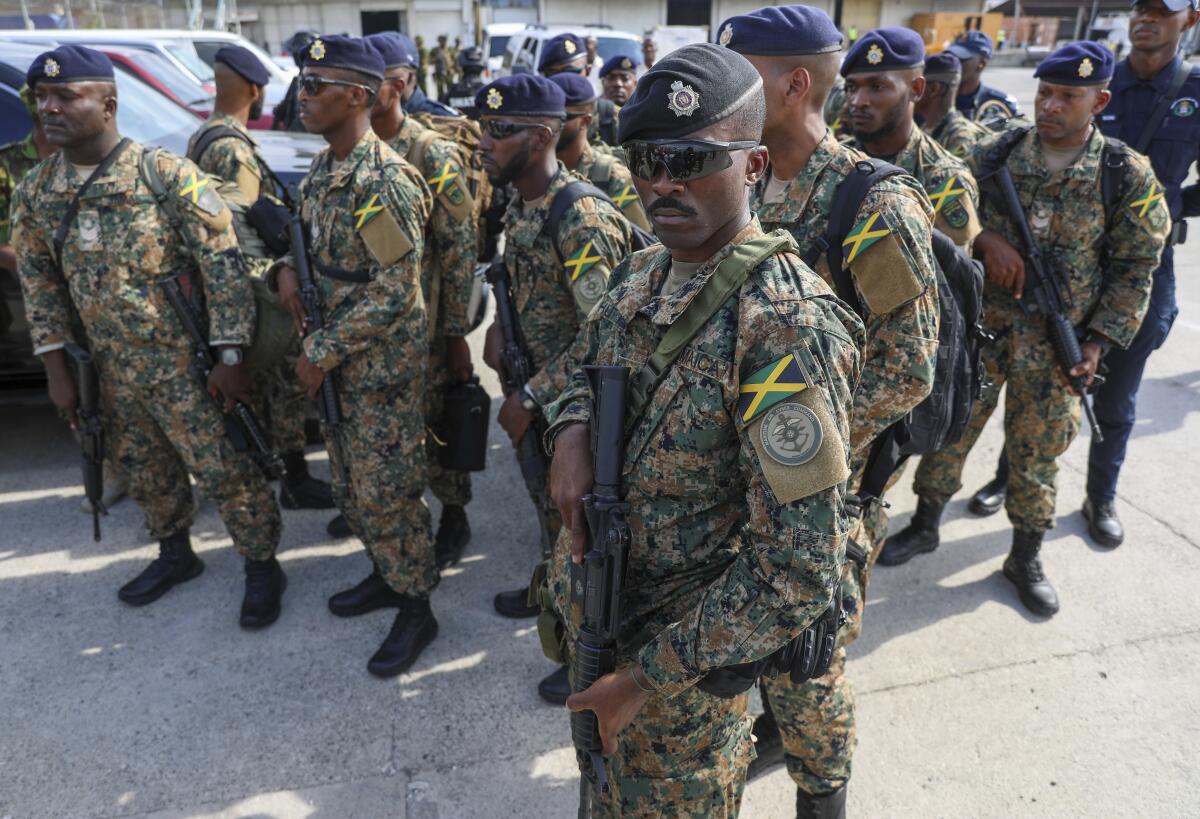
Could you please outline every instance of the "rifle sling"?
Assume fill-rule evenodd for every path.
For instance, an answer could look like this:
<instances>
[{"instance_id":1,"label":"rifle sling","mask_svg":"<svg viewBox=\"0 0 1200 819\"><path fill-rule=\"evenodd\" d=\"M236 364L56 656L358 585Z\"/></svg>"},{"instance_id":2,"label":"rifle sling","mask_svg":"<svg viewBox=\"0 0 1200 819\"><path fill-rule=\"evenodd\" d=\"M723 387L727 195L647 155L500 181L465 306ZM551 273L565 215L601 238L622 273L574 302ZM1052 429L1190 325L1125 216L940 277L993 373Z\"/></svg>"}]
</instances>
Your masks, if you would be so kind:
<instances>
[{"instance_id":1,"label":"rifle sling","mask_svg":"<svg viewBox=\"0 0 1200 819\"><path fill-rule=\"evenodd\" d=\"M1191 72L1192 66L1185 60L1180 59L1177 65L1175 73L1165 94L1159 97L1154 108L1145 123L1141 132L1132 147L1138 152L1144 154L1154 136Z\"/></svg>"},{"instance_id":2,"label":"rifle sling","mask_svg":"<svg viewBox=\"0 0 1200 819\"><path fill-rule=\"evenodd\" d=\"M132 141L128 138L122 138L119 142L90 174L69 204L62 221L55 233L53 241L54 249L54 259L57 269L62 273L62 255L67 234L77 218L81 199L94 182L105 174L111 167L123 151Z\"/></svg>"}]
</instances>

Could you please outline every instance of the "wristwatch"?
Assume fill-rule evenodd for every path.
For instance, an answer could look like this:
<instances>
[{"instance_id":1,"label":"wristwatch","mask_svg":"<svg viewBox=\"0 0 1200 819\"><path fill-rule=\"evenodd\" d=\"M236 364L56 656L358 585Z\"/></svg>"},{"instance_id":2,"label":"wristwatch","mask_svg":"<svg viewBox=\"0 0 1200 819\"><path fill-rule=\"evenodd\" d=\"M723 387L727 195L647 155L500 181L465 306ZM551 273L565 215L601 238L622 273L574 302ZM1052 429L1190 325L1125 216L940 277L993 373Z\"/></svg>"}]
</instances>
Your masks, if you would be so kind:
<instances>
[{"instance_id":1,"label":"wristwatch","mask_svg":"<svg viewBox=\"0 0 1200 819\"><path fill-rule=\"evenodd\" d=\"M522 388L518 394L521 406L525 410L532 413L538 411L540 407L533 397L526 389Z\"/></svg>"},{"instance_id":2,"label":"wristwatch","mask_svg":"<svg viewBox=\"0 0 1200 819\"><path fill-rule=\"evenodd\" d=\"M227 366L239 366L243 361L243 354L240 347L223 347L220 352L220 362Z\"/></svg>"}]
</instances>

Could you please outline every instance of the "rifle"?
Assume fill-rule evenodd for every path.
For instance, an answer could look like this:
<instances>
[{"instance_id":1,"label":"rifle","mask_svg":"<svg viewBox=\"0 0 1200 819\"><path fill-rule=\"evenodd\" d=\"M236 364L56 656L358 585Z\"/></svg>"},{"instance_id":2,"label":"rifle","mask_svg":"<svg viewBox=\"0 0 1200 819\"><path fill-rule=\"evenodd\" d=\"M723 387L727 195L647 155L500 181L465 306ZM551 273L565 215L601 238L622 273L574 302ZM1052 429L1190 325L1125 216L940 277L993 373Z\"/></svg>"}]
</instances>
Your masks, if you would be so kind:
<instances>
[{"instance_id":1,"label":"rifle","mask_svg":"<svg viewBox=\"0 0 1200 819\"><path fill-rule=\"evenodd\" d=\"M326 373L317 396L317 407L324 426L324 435L330 460L331 476L338 486L343 497L349 496L349 479L342 441L342 427L343 423L339 397L333 374ZM321 297L312 274L307 241L301 215L298 209L289 224L289 235L299 287L299 292L305 315L305 337L325 326Z\"/></svg>"},{"instance_id":2,"label":"rifle","mask_svg":"<svg viewBox=\"0 0 1200 819\"><path fill-rule=\"evenodd\" d=\"M617 635L621 620L621 601L632 535L625 515L629 505L621 499L620 488L625 443L624 426L629 368L613 366L583 366L592 391L591 438L595 471L593 489L583 500L588 532L588 548L581 563L571 567L571 603L581 611L580 633L574 646L573 689L576 693L589 689L599 678L615 670ZM604 766L597 716L591 711L571 713L572 736L581 773L579 819L590 817L592 790L607 794L609 787Z\"/></svg>"},{"instance_id":3,"label":"rifle","mask_svg":"<svg viewBox=\"0 0 1200 819\"><path fill-rule=\"evenodd\" d=\"M67 343L64 349L75 365L78 394L78 431L82 455L82 474L85 494L92 507L94 542L101 541L100 520L100 514L108 515L103 503L103 463L105 455L104 436L99 410L99 381L93 358L90 352L73 343Z\"/></svg>"},{"instance_id":4,"label":"rifle","mask_svg":"<svg viewBox=\"0 0 1200 819\"><path fill-rule=\"evenodd\" d=\"M216 365L203 326L202 315L185 292L181 279L186 273L163 276L158 282L193 345L193 351L189 372L202 391L208 395L208 378ZM280 478L286 485L286 468L282 460L274 451L270 437L251 408L242 402L236 402L232 411L226 414L221 399L213 398L213 403L224 415L227 435L237 450L242 451L252 447L255 460L273 478Z\"/></svg>"},{"instance_id":5,"label":"rifle","mask_svg":"<svg viewBox=\"0 0 1200 819\"><path fill-rule=\"evenodd\" d=\"M532 363L520 325L512 295L508 271L503 261L497 261L489 266L485 274L495 294L497 320L500 326L504 343L502 352L503 372L502 388L506 396L524 387L532 374ZM537 509L543 559L550 557L553 547L553 540L548 520L548 458L542 444L547 423L539 412L534 418L517 447L517 457L523 479Z\"/></svg>"},{"instance_id":6,"label":"rifle","mask_svg":"<svg viewBox=\"0 0 1200 819\"><path fill-rule=\"evenodd\" d=\"M1081 376L1071 376L1070 371L1084 360L1075 328L1066 313L1058 282L1049 270L1045 259L1030 228L1007 166L1001 165L994 175L1006 209L1016 226L1025 250L1026 269L1025 286L1026 295L1033 297L1017 300L1026 315L1040 313L1046 317L1048 334L1062 374L1080 396L1085 414L1095 441L1102 442L1103 437L1088 393L1104 383L1104 378L1096 373L1090 388Z\"/></svg>"}]
</instances>

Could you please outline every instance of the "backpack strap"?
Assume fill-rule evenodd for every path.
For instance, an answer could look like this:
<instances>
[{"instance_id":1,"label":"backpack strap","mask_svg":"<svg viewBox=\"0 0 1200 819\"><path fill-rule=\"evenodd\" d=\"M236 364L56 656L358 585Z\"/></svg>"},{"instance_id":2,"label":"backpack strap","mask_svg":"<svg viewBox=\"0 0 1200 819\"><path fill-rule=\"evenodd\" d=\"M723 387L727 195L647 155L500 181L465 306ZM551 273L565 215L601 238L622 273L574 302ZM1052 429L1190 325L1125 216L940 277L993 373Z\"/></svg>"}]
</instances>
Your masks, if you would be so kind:
<instances>
[{"instance_id":1,"label":"backpack strap","mask_svg":"<svg viewBox=\"0 0 1200 819\"><path fill-rule=\"evenodd\" d=\"M1120 202L1124 199L1128 192L1128 146L1120 140L1106 136L1101 157L1101 190L1106 222L1106 228L1110 229L1120 206Z\"/></svg>"},{"instance_id":2,"label":"backpack strap","mask_svg":"<svg viewBox=\"0 0 1200 819\"><path fill-rule=\"evenodd\" d=\"M428 148L442 135L431 129L426 129L414 139L407 152L405 158L409 163L420 169L423 175L427 178L437 173L438 169L428 167Z\"/></svg>"},{"instance_id":3,"label":"backpack strap","mask_svg":"<svg viewBox=\"0 0 1200 819\"><path fill-rule=\"evenodd\" d=\"M81 198L96 180L100 178L109 170L131 141L129 138L122 138L119 142L103 159L86 179L69 204L62 221L55 232L53 240L54 259L56 267L62 273L62 258L66 237L78 215Z\"/></svg>"},{"instance_id":4,"label":"backpack strap","mask_svg":"<svg viewBox=\"0 0 1200 819\"><path fill-rule=\"evenodd\" d=\"M616 145L617 137L615 125L616 121L616 106L612 101L601 97L597 102L598 124L598 132L602 141L609 145Z\"/></svg>"},{"instance_id":5,"label":"backpack strap","mask_svg":"<svg viewBox=\"0 0 1200 819\"><path fill-rule=\"evenodd\" d=\"M742 288L751 273L768 257L780 252L790 252L800 255L794 239L783 229L738 245L717 267L679 317L671 324L646 362L629 383L629 422L634 422L639 418L670 367L687 345L729 298ZM655 267L670 255L665 248L655 262Z\"/></svg>"},{"instance_id":6,"label":"backpack strap","mask_svg":"<svg viewBox=\"0 0 1200 819\"><path fill-rule=\"evenodd\" d=\"M254 144L248 136L227 125L217 124L204 130L188 152L187 158L198 164L201 158L212 144L221 139L228 138L235 138L247 143L254 150Z\"/></svg>"},{"instance_id":7,"label":"backpack strap","mask_svg":"<svg viewBox=\"0 0 1200 819\"><path fill-rule=\"evenodd\" d=\"M1159 97L1154 108L1145 123L1142 130L1133 145L1133 149L1140 153L1145 153L1148 146L1190 74L1193 67L1185 60L1179 58L1176 69L1166 93Z\"/></svg>"},{"instance_id":8,"label":"backpack strap","mask_svg":"<svg viewBox=\"0 0 1200 819\"><path fill-rule=\"evenodd\" d=\"M595 153L593 164L589 170L588 179L598 186L605 185L612 179L612 175L615 162L615 157L609 154Z\"/></svg>"},{"instance_id":9,"label":"backpack strap","mask_svg":"<svg viewBox=\"0 0 1200 819\"><path fill-rule=\"evenodd\" d=\"M548 216L543 229L550 237L560 263L565 262L559 244L559 225L566 212L578 201L585 198L597 198L612 203L608 195L591 183L579 180L575 180L568 183L556 193L551 203Z\"/></svg>"}]
</instances>

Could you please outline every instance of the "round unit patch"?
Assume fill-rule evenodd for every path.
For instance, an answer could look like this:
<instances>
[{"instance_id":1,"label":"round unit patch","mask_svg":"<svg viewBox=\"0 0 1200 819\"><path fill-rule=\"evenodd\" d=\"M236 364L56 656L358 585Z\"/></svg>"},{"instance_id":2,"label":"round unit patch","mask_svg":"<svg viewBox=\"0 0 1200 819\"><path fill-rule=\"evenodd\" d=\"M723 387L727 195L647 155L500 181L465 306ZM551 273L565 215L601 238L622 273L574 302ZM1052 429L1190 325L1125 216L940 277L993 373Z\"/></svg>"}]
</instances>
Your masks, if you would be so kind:
<instances>
[{"instance_id":1,"label":"round unit patch","mask_svg":"<svg viewBox=\"0 0 1200 819\"><path fill-rule=\"evenodd\" d=\"M598 301L605 291L607 283L605 277L601 274L599 270L593 270L585 273L579 281L577 285L581 296L586 303L593 304Z\"/></svg>"},{"instance_id":2,"label":"round unit patch","mask_svg":"<svg viewBox=\"0 0 1200 819\"><path fill-rule=\"evenodd\" d=\"M1171 110L1174 115L1183 118L1191 117L1195 114L1199 103L1195 98L1184 97L1176 100L1172 105Z\"/></svg>"},{"instance_id":3,"label":"round unit patch","mask_svg":"<svg viewBox=\"0 0 1200 819\"><path fill-rule=\"evenodd\" d=\"M763 449L772 459L786 466L800 466L812 460L820 450L823 439L823 432L817 415L806 406L795 402L780 403L768 411L762 421L759 432Z\"/></svg>"}]
</instances>

